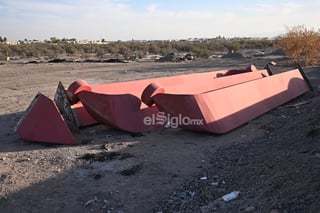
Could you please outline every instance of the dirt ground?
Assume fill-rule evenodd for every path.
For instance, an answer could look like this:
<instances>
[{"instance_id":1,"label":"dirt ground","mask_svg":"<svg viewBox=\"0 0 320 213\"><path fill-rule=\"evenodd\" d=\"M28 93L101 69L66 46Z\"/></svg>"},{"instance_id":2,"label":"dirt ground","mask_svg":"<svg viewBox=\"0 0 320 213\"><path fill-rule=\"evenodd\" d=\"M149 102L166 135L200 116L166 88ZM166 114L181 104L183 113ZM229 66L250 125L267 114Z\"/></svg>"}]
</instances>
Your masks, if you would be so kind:
<instances>
[{"instance_id":1,"label":"dirt ground","mask_svg":"<svg viewBox=\"0 0 320 213\"><path fill-rule=\"evenodd\" d=\"M0 198L0 212L233 212L320 212L320 67L314 66L304 68L314 90L266 114L227 134L217 135L187 131L182 129L169 129L157 130L136 136L100 125L82 129L77 139L80 144L75 146L53 145L22 141L14 132L15 126L38 91L53 98L59 80L66 86L77 79L83 79L92 84L106 83L146 78L216 70L228 68L244 68L254 63L260 69L271 60L275 61L279 64L271 69L278 71L292 69L288 60L264 58L253 58L249 59L222 59L177 63L133 63L118 64L96 63L61 63L57 64L45 63L34 64L8 63L0 65ZM220 197L233 191L240 191L239 197L226 203Z\"/></svg>"}]
</instances>

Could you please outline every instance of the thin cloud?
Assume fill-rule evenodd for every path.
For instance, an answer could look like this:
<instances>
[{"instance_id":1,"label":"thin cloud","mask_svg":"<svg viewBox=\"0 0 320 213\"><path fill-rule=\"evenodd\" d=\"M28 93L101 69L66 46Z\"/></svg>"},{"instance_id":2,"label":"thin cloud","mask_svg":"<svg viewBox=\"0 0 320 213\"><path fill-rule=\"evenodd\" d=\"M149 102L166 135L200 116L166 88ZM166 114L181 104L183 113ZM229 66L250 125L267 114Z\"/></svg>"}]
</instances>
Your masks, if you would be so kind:
<instances>
[{"instance_id":1,"label":"thin cloud","mask_svg":"<svg viewBox=\"0 0 320 213\"><path fill-rule=\"evenodd\" d=\"M259 1L244 2L242 7L232 7L232 5L220 7L213 4L207 6L199 4L196 9L183 10L176 7L164 7L162 3L155 1L137 5L134 1L126 0L77 0L44 1L36 0L27 1L19 0L13 0L0 4L0 16L4 23L1 28L3 35L13 40L28 38L33 39L47 39L52 36L63 37L75 37L79 39L99 39L103 38L110 40L153 39L174 39L196 37L214 37L220 35L229 37L236 36L275 36L285 30L285 25L307 24L305 25L317 27L317 12L309 12L320 10L320 1L306 3L301 1L289 2L278 2L274 1L267 3Z\"/></svg>"},{"instance_id":2,"label":"thin cloud","mask_svg":"<svg viewBox=\"0 0 320 213\"><path fill-rule=\"evenodd\" d=\"M2 8L7 11L5 12L8 14L14 15L25 14L37 13L44 14L48 14L66 12L71 11L72 7L73 6L64 4L51 2L33 1L12 0L3 3Z\"/></svg>"}]
</instances>

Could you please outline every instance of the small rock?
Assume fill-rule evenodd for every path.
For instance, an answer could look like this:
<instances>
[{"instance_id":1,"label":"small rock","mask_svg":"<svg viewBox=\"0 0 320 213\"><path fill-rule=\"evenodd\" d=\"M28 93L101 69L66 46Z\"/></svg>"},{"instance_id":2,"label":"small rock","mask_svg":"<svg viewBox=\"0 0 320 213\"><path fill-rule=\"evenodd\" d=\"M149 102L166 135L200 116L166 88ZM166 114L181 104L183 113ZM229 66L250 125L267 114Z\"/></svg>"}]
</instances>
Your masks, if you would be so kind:
<instances>
[{"instance_id":1,"label":"small rock","mask_svg":"<svg viewBox=\"0 0 320 213\"><path fill-rule=\"evenodd\" d=\"M4 160L3 161L8 159L5 157L0 157L0 160Z\"/></svg>"},{"instance_id":2,"label":"small rock","mask_svg":"<svg viewBox=\"0 0 320 213\"><path fill-rule=\"evenodd\" d=\"M220 185L219 184L219 182L212 182L211 185L216 186Z\"/></svg>"}]
</instances>

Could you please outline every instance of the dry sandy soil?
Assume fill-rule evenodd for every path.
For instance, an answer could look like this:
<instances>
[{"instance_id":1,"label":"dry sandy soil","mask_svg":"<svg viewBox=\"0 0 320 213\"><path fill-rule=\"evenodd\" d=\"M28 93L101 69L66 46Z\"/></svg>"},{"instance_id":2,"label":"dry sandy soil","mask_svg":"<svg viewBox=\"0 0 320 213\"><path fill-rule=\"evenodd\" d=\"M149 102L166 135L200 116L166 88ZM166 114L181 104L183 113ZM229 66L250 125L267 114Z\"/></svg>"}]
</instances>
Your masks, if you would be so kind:
<instances>
[{"instance_id":1,"label":"dry sandy soil","mask_svg":"<svg viewBox=\"0 0 320 213\"><path fill-rule=\"evenodd\" d=\"M53 99L58 82L62 81L66 86L76 79L85 79L91 84L106 83L161 76L165 76L232 68L244 68L253 63L260 69L272 59L254 58L256 59L216 59L209 61L200 61L177 63L131 63L123 64L71 63L51 64L47 63L33 64L9 63L0 65L0 188L0 212L274 212L320 212L320 202L320 67L306 67L306 72L315 89L225 135L217 135L187 131L182 129L169 129L157 130L136 136L100 125L82 129L77 138L80 144L76 146L52 145L22 141L14 132L14 126L39 90ZM228 202L223 201L220 197L233 191L240 191L238 198ZM273 59L279 63L273 70L289 70L288 60Z\"/></svg>"}]
</instances>

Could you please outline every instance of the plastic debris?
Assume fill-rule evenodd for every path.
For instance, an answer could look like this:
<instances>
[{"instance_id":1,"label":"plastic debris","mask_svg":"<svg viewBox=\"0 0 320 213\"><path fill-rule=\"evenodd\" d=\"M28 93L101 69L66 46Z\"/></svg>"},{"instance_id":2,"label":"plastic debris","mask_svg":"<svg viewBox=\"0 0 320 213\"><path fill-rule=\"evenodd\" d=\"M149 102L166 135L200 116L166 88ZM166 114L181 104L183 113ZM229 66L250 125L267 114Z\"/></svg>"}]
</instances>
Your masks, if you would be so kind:
<instances>
[{"instance_id":1,"label":"plastic debris","mask_svg":"<svg viewBox=\"0 0 320 213\"><path fill-rule=\"evenodd\" d=\"M186 197L186 193L184 191L182 192L177 192L177 197L181 198L185 198Z\"/></svg>"},{"instance_id":2,"label":"plastic debris","mask_svg":"<svg viewBox=\"0 0 320 213\"><path fill-rule=\"evenodd\" d=\"M299 106L306 105L311 103L312 102L308 100L306 101L302 101L298 103L285 105L284 107L287 108L291 108L295 107L298 108Z\"/></svg>"},{"instance_id":3,"label":"plastic debris","mask_svg":"<svg viewBox=\"0 0 320 213\"><path fill-rule=\"evenodd\" d=\"M97 201L97 197L95 197L95 198L90 200L85 203L84 204L85 207L89 206L91 203L92 205L92 203Z\"/></svg>"},{"instance_id":4,"label":"plastic debris","mask_svg":"<svg viewBox=\"0 0 320 213\"><path fill-rule=\"evenodd\" d=\"M189 194L192 199L195 195L195 192L193 191L188 191Z\"/></svg>"},{"instance_id":5,"label":"plastic debris","mask_svg":"<svg viewBox=\"0 0 320 213\"><path fill-rule=\"evenodd\" d=\"M234 191L230 193L223 196L222 195L222 199L226 202L236 199L240 194L240 191Z\"/></svg>"}]
</instances>

